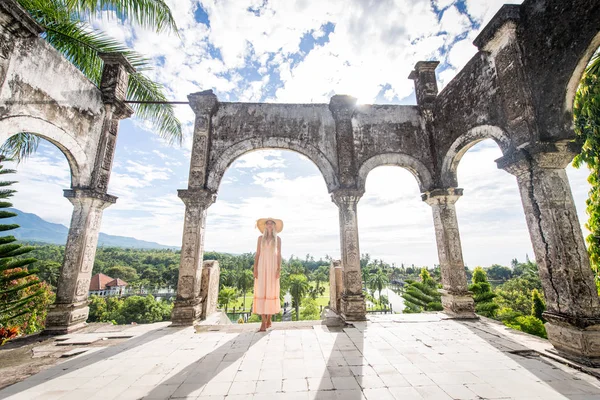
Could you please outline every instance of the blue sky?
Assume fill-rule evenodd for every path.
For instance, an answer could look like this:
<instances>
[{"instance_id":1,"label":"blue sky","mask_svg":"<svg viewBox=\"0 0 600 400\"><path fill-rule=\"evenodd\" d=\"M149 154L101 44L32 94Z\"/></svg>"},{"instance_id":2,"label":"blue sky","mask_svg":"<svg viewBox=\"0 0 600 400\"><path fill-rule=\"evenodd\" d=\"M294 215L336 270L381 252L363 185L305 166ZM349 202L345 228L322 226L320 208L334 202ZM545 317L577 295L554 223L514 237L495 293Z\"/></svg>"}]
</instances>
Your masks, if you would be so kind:
<instances>
[{"instance_id":1,"label":"blue sky","mask_svg":"<svg viewBox=\"0 0 600 400\"><path fill-rule=\"evenodd\" d=\"M165 85L169 100L186 100L187 94L212 88L221 101L327 103L333 94L351 94L362 103L415 104L413 82L406 78L417 61L439 59L438 82L441 90L476 51L471 42L504 1L490 0L446 0L316 1L170 0L170 4L179 27L180 38L166 34L159 35L117 22L109 13L93 24L151 59L155 67L150 76ZM206 249L238 253L254 251L256 240L255 219L268 215L285 219L283 255L339 256L338 214L317 168L304 157L288 151L268 150L244 154L227 170L219 190L218 201L208 210ZM169 146L143 122L134 118L121 123L109 193L119 197L119 201L104 212L102 232L180 246L184 207L175 193L187 185L193 114L186 104L176 108L186 134L183 146ZM459 165L459 183L466 193L457 205L465 262L470 266L508 263L514 258L534 257L514 176L496 169L494 160L502 155L494 143L486 140L468 151ZM430 208L421 201L416 182L410 173L397 167L380 167L371 172L367 180L367 191L359 204L361 251L391 263L425 265L438 263ZM43 144L33 158L18 166L19 192L14 199L15 207L68 226L72 208L61 192L70 185L68 167L63 155L50 144ZM568 170L582 223L588 186L585 171Z\"/></svg>"}]
</instances>

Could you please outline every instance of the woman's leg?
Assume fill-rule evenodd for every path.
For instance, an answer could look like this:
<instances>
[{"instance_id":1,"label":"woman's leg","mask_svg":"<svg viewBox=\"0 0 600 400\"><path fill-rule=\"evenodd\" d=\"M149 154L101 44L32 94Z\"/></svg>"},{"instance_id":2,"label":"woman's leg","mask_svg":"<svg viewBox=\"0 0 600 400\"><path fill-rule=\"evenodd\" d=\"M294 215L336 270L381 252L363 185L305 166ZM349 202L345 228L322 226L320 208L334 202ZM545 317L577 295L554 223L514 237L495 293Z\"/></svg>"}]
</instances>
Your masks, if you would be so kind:
<instances>
[{"instance_id":1,"label":"woman's leg","mask_svg":"<svg viewBox=\"0 0 600 400\"><path fill-rule=\"evenodd\" d=\"M262 314L261 317L261 326L259 330L259 332L263 332L266 331L266 324L267 320L266 319L266 315Z\"/></svg>"},{"instance_id":2,"label":"woman's leg","mask_svg":"<svg viewBox=\"0 0 600 400\"><path fill-rule=\"evenodd\" d=\"M267 315L267 323L266 328L270 328L271 326L272 320L271 322L272 315Z\"/></svg>"}]
</instances>

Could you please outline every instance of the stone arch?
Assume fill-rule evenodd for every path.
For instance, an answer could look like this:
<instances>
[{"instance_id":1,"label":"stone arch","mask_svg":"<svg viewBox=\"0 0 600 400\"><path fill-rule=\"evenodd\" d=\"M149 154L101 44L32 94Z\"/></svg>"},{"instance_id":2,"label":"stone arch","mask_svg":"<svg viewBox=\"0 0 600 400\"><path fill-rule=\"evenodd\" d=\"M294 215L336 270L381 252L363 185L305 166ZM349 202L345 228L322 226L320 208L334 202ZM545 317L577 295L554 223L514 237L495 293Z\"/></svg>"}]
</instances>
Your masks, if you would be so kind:
<instances>
[{"instance_id":1,"label":"stone arch","mask_svg":"<svg viewBox=\"0 0 600 400\"><path fill-rule=\"evenodd\" d=\"M433 187L433 178L429 169L419 160L409 155L401 153L384 153L372 157L368 159L360 166L358 174L358 181L357 183L360 189L365 189L366 180L370 171L380 166L391 165L405 168L415 176L421 192L427 191Z\"/></svg>"},{"instance_id":2,"label":"stone arch","mask_svg":"<svg viewBox=\"0 0 600 400\"><path fill-rule=\"evenodd\" d=\"M327 188L330 193L339 186L336 171L332 164L321 151L311 145L301 141L287 138L265 137L263 138L252 138L237 143L227 148L218 157L207 172L207 189L217 192L222 178L227 169L237 158L246 153L253 151L265 149L278 149L294 151L305 156L315 164L320 171L325 181Z\"/></svg>"},{"instance_id":3,"label":"stone arch","mask_svg":"<svg viewBox=\"0 0 600 400\"><path fill-rule=\"evenodd\" d=\"M456 139L447 151L442 163L441 178L441 182L444 187L454 187L458 186L457 177L457 168L460 161L464 154L473 146L479 142L488 139L493 139L499 146L503 153L511 146L511 141L508 135L499 127L488 125L482 125L471 129L467 132Z\"/></svg>"},{"instance_id":4,"label":"stone arch","mask_svg":"<svg viewBox=\"0 0 600 400\"><path fill-rule=\"evenodd\" d=\"M72 187L85 187L90 183L88 181L91 174L90 167L86 153L76 139L70 134L61 128L41 118L23 115L17 115L0 119L0 143L4 143L7 139L16 134L24 132L30 132L54 144L65 156L68 162L71 173L71 183Z\"/></svg>"},{"instance_id":5,"label":"stone arch","mask_svg":"<svg viewBox=\"0 0 600 400\"><path fill-rule=\"evenodd\" d=\"M585 69L595 53L600 47L600 31L596 36L595 36L586 50L580 58L566 88L566 95L565 99L564 110L570 113L573 111L574 100L577 89L585 71Z\"/></svg>"}]
</instances>

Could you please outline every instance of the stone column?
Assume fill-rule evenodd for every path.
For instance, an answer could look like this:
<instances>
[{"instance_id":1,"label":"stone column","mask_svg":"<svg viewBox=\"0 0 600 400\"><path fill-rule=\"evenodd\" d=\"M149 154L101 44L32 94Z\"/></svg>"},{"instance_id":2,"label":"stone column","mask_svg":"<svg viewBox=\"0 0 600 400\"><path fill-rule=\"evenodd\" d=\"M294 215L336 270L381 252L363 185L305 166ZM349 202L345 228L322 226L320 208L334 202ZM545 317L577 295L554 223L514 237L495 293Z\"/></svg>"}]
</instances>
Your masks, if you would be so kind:
<instances>
[{"instance_id":1,"label":"stone column","mask_svg":"<svg viewBox=\"0 0 600 400\"><path fill-rule=\"evenodd\" d=\"M498 167L516 176L546 300L546 311L544 315L549 340L559 352L568 357L590 364L600 365L600 303L585 244L565 169L579 150L570 143L545 144L539 143L498 159Z\"/></svg>"},{"instance_id":2,"label":"stone column","mask_svg":"<svg viewBox=\"0 0 600 400\"><path fill-rule=\"evenodd\" d=\"M476 318L474 311L474 302L471 294L468 290L457 218L455 204L462 195L462 189L454 188L436 189L423 194L422 199L432 207L434 223L442 281L443 289L441 289L444 312L448 315L455 318Z\"/></svg>"},{"instance_id":3,"label":"stone column","mask_svg":"<svg viewBox=\"0 0 600 400\"><path fill-rule=\"evenodd\" d=\"M340 316L346 321L358 321L366 319L366 308L364 295L362 291L362 279L360 263L360 256L358 230L357 215L357 204L363 194L362 191L351 189L338 189L332 193L332 199L339 209L339 216L341 248L343 275L343 292L340 304Z\"/></svg>"},{"instance_id":4,"label":"stone column","mask_svg":"<svg viewBox=\"0 0 600 400\"><path fill-rule=\"evenodd\" d=\"M95 191L78 189L65 190L65 196L70 200L74 207L69 233L65 249L65 256L58 283L55 303L50 306L47 314L45 332L60 334L71 332L82 327L87 319L89 310L87 301L91 275L94 262L103 210L116 201L116 197Z\"/></svg>"},{"instance_id":5,"label":"stone column","mask_svg":"<svg viewBox=\"0 0 600 400\"><path fill-rule=\"evenodd\" d=\"M202 314L201 295L200 297L202 270L205 221L208 207L216 200L216 193L203 189L189 189L187 190L179 190L179 196L184 202L186 207L179 273L176 299L172 314L172 324L176 326L181 325L192 325Z\"/></svg>"}]
</instances>

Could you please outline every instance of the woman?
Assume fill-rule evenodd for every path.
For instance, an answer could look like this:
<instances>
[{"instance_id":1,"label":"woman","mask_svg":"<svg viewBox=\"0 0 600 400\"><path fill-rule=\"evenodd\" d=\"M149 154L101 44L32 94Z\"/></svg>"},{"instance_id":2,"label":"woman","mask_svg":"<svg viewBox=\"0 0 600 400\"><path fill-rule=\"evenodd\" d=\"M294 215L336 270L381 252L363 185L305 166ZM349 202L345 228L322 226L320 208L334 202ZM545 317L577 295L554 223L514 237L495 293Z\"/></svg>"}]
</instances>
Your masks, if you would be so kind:
<instances>
[{"instance_id":1,"label":"woman","mask_svg":"<svg viewBox=\"0 0 600 400\"><path fill-rule=\"evenodd\" d=\"M254 286L253 313L261 315L262 323L259 331L262 332L271 327L271 316L280 312L280 287L281 253L281 239L277 236L284 226L281 220L270 218L263 218L258 220L256 226L261 231L262 235L258 237L257 248L254 265Z\"/></svg>"}]
</instances>

